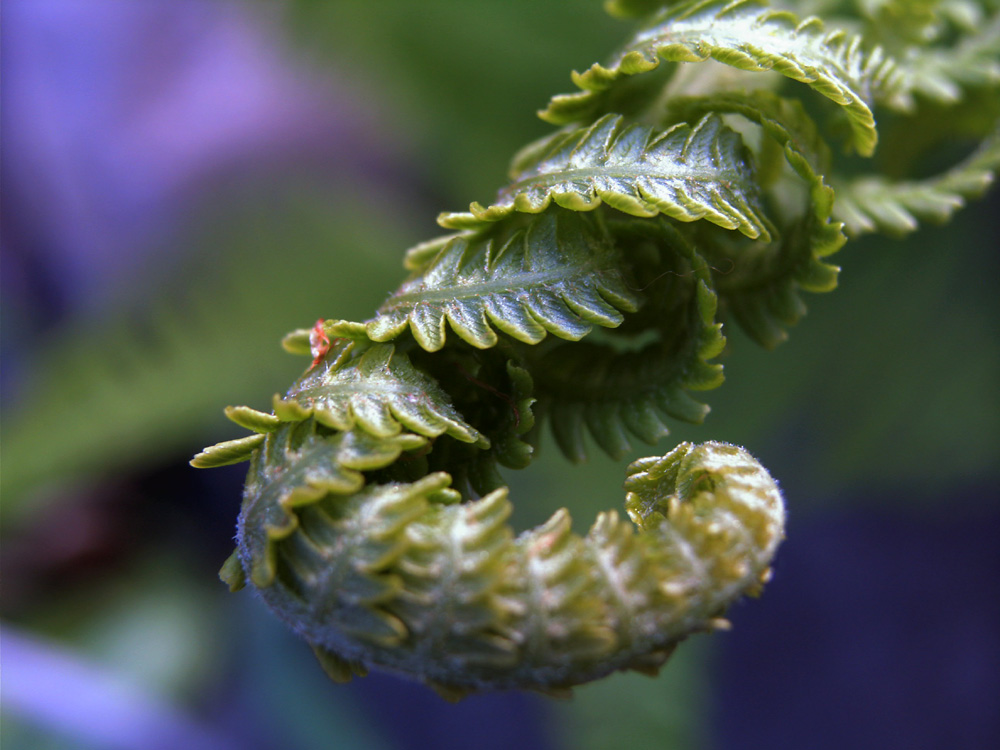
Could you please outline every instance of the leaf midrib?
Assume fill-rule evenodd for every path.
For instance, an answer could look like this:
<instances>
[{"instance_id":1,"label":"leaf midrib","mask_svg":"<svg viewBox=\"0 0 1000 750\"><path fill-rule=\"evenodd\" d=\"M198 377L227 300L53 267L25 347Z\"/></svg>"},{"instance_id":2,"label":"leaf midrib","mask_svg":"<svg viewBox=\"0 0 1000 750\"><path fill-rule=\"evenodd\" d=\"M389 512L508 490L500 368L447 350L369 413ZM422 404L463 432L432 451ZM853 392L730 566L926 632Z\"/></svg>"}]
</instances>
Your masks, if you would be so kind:
<instances>
[{"instance_id":1,"label":"leaf midrib","mask_svg":"<svg viewBox=\"0 0 1000 750\"><path fill-rule=\"evenodd\" d=\"M420 387L369 379L370 380L353 383L326 384L296 391L294 398L314 396L316 401L320 401L325 394L358 394L385 393L406 395L415 394L426 394ZM372 383L378 384L379 387L370 387Z\"/></svg>"},{"instance_id":2,"label":"leaf midrib","mask_svg":"<svg viewBox=\"0 0 1000 750\"><path fill-rule=\"evenodd\" d=\"M543 285L567 283L575 278L588 276L597 271L607 270L592 263L587 263L581 266L571 266L573 272L568 274L562 269L534 272L524 272L498 279L404 293L394 296L379 312L383 315L399 307L408 307L420 302L443 302L508 292L515 293L526 291Z\"/></svg>"},{"instance_id":3,"label":"leaf midrib","mask_svg":"<svg viewBox=\"0 0 1000 750\"><path fill-rule=\"evenodd\" d=\"M838 87L850 92L853 99L860 96L850 88L852 84L861 86L863 82L848 74L837 61L835 56L822 54L823 37L803 34L775 33L759 34L755 25L753 32L734 19L714 19L703 25L689 23L687 28L664 29L660 26L638 34L623 54L648 48L655 53L657 47L672 44L683 44L690 45L697 42L706 42L714 48L738 49L744 51L752 50L765 56L780 55L804 64L806 68L821 72L825 80L836 82ZM754 21L754 16L742 16L739 20L745 23ZM772 43L766 47L759 44L762 38ZM803 52L808 53L809 62L803 59ZM678 25L684 24L686 20L680 20Z\"/></svg>"},{"instance_id":4,"label":"leaf midrib","mask_svg":"<svg viewBox=\"0 0 1000 750\"><path fill-rule=\"evenodd\" d=\"M582 168L536 173L532 179L524 179L516 181L503 191L505 196L513 200L513 196L526 191L525 187L547 187L574 179L585 179L597 176L628 181L640 176L672 181L694 181L704 183L717 183L738 181L741 176L737 168L732 168L716 170L692 169L684 176L673 176L669 173L633 165L616 166L612 169L597 167Z\"/></svg>"}]
</instances>

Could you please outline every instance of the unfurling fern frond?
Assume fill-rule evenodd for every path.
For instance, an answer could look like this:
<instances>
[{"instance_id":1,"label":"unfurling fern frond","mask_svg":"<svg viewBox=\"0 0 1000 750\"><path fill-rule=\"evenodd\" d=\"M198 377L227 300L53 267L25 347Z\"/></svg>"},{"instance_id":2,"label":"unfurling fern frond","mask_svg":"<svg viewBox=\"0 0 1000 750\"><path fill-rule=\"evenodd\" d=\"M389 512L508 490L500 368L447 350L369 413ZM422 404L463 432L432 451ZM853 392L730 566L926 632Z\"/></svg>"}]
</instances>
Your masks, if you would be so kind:
<instances>
[{"instance_id":1,"label":"unfurling fern frond","mask_svg":"<svg viewBox=\"0 0 1000 750\"><path fill-rule=\"evenodd\" d=\"M612 328L622 323L622 313L636 310L637 299L624 282L622 257L591 216L555 210L528 220L526 226L510 221L477 232L458 234L444 245L432 260L388 299L366 330L374 341L392 340L409 326L415 339L426 351L438 351L446 342L446 322L463 341L479 348L493 347L498 339L494 327L520 341L534 345L550 333L573 341L584 337L594 324Z\"/></svg>"},{"instance_id":2,"label":"unfurling fern frond","mask_svg":"<svg viewBox=\"0 0 1000 750\"><path fill-rule=\"evenodd\" d=\"M683 122L662 133L638 124L625 125L623 116L607 115L583 131L573 131L554 141L535 163L523 164L513 183L501 191L495 203L488 208L473 202L470 217L466 214L446 214L438 220L446 227L467 228L471 217L480 222L495 222L517 211L539 214L552 203L578 211L590 210L603 203L630 215L648 217L662 213L680 221L693 221L704 218L727 229L737 229L751 238L771 239L754 178L741 137L724 126L719 118L709 113L693 127Z\"/></svg>"},{"instance_id":3,"label":"unfurling fern frond","mask_svg":"<svg viewBox=\"0 0 1000 750\"><path fill-rule=\"evenodd\" d=\"M288 335L286 349L313 357L312 364L269 413L233 406L226 415L255 434L206 449L192 463L204 467L250 460L235 552L221 572L234 590L250 582L273 610L311 644L326 672L340 682L376 667L422 679L451 699L479 689L531 688L556 693L622 668L654 673L687 635L718 628L728 603L760 590L783 532L784 505L773 479L744 450L720 443L683 444L661 457L641 459L628 468L626 509L635 526L603 512L585 537L573 535L565 508L539 527L517 536L507 523L512 509L499 467L522 468L531 463L545 422L570 460L584 460L586 434L612 457L624 455L634 437L651 444L667 434L670 421L700 422L709 408L691 394L720 386L724 323L733 320L764 347L779 343L805 310L800 293L832 290L839 270L827 260L852 233L909 231L919 218L942 219L988 184L1000 160L995 136L971 118L962 118L962 134L984 141L973 155L935 179L859 176L854 160L834 160L833 147L843 136L864 157L878 141L873 108L888 106L897 132L927 119L921 105L993 96L997 78L964 70L985 54L983 28L929 13L873 39L871 19L897 10L902 0L863 4L866 17L844 20L858 35L768 8L758 0L679 2L609 0L610 12L627 17L653 15L613 61L575 77L583 92L555 98L542 116L564 127L521 151L493 204L438 217L452 233L412 247L404 261L411 275L368 322L326 321ZM948 47L916 65L907 51L946 26ZM703 78L662 62L702 64ZM830 109L804 87L783 83L800 81L840 106Z\"/></svg>"},{"instance_id":4,"label":"unfurling fern frond","mask_svg":"<svg viewBox=\"0 0 1000 750\"><path fill-rule=\"evenodd\" d=\"M668 9L638 33L607 67L597 64L573 78L583 92L555 97L541 116L552 123L575 122L616 107L616 89L624 78L655 70L664 62L702 62L710 59L749 72L773 71L806 85L844 108L852 127L854 146L865 156L872 153L878 140L871 108L876 99L891 101L900 86L895 65L878 47L866 52L862 39L839 30L827 31L816 16L800 21L791 13L771 9L759 0L705 0Z\"/></svg>"},{"instance_id":5,"label":"unfurling fern frond","mask_svg":"<svg viewBox=\"0 0 1000 750\"><path fill-rule=\"evenodd\" d=\"M321 424L334 430L349 431L355 427L376 437L388 437L406 430L430 438L445 434L459 441L488 446L488 441L474 428L467 424L449 403L447 395L434 380L415 369L405 354L397 353L392 345L376 344L366 348L352 342L342 348L341 356L329 356L305 373L292 387L284 399L275 398L274 411L280 421L296 421L312 417ZM341 365L348 350L356 347L362 352Z\"/></svg>"},{"instance_id":6,"label":"unfurling fern frond","mask_svg":"<svg viewBox=\"0 0 1000 750\"><path fill-rule=\"evenodd\" d=\"M903 98L909 100L914 97L953 105L964 98L964 90L970 87L995 86L1000 82L1000 8L995 4L958 1L894 2L866 2L862 4L872 34L878 35L884 48L899 61Z\"/></svg>"},{"instance_id":7,"label":"unfurling fern frond","mask_svg":"<svg viewBox=\"0 0 1000 750\"><path fill-rule=\"evenodd\" d=\"M462 504L446 473L435 473L411 483L370 484L358 491L349 470L332 477L324 467L337 462L377 469L402 449L402 436L385 443L351 432L330 437L308 422L273 433L252 462L239 527L241 565L269 605L308 639L333 677L342 680L373 666L422 676L448 697L483 688L530 687L552 692L624 668L656 670L677 642L692 632L720 627L717 615L736 594L761 583L783 532L784 507L775 483L743 450L719 443L683 444L662 458L645 460L630 466L626 507L638 529L622 522L614 511L600 515L586 538L572 534L568 512L562 509L538 528L517 537L506 523L512 509L505 488ZM371 451L363 460L356 451L362 444Z\"/></svg>"},{"instance_id":8,"label":"unfurling fern frond","mask_svg":"<svg viewBox=\"0 0 1000 750\"><path fill-rule=\"evenodd\" d=\"M857 178L835 185L837 200L834 213L844 222L846 231L853 236L878 231L897 236L917 230L920 220L942 223L946 221L970 199L981 196L992 183L1000 166L1000 131L997 131L966 159L940 175L922 180L893 181L881 176Z\"/></svg>"}]
</instances>

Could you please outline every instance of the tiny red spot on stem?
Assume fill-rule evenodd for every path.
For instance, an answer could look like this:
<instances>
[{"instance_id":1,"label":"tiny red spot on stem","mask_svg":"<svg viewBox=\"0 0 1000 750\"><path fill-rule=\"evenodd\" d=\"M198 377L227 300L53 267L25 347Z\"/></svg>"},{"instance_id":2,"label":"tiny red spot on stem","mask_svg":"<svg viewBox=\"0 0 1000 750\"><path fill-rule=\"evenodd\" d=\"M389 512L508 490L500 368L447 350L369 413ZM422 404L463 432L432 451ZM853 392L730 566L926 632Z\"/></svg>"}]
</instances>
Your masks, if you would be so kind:
<instances>
[{"instance_id":1,"label":"tiny red spot on stem","mask_svg":"<svg viewBox=\"0 0 1000 750\"><path fill-rule=\"evenodd\" d=\"M314 358L310 369L316 367L329 351L331 346L331 343L325 331L324 320L319 318L311 330L309 336L311 352Z\"/></svg>"}]
</instances>

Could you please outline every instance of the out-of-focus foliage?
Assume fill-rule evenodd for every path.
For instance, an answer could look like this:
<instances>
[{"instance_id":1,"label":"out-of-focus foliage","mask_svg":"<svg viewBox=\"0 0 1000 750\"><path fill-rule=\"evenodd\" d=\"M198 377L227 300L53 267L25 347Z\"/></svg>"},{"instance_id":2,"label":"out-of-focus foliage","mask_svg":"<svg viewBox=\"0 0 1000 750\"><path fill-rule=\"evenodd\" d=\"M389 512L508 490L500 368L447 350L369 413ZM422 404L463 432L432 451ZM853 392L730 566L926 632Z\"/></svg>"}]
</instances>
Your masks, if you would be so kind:
<instances>
[{"instance_id":1,"label":"out-of-focus foliage","mask_svg":"<svg viewBox=\"0 0 1000 750\"><path fill-rule=\"evenodd\" d=\"M383 266L396 260L390 249L406 239L404 221L385 222L371 205L379 200L361 183L347 188L291 185L263 205L258 200L216 209L187 259L181 261L173 277L150 289L143 306L121 311L123 316L99 321L68 321L63 329L49 333L30 366L35 377L18 386L18 405L6 415L5 470L3 474L4 514L25 511L18 498L37 485L110 474L144 462L156 462L166 451L185 451L193 433L226 425L215 406L235 389L253 403L264 401L259 394L276 391L298 364L272 344L311 314L309 300L344 300L362 315L379 298ZM345 273L343 256L354 257Z\"/></svg>"}]
</instances>

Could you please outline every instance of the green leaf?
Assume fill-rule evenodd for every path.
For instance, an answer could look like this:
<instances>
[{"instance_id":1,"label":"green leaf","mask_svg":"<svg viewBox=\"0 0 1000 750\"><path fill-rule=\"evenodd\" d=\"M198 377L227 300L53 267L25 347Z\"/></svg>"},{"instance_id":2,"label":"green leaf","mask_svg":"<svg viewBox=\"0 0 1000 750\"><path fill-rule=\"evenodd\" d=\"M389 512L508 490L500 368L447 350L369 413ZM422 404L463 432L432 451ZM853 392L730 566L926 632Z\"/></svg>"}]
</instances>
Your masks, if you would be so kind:
<instances>
[{"instance_id":1,"label":"green leaf","mask_svg":"<svg viewBox=\"0 0 1000 750\"><path fill-rule=\"evenodd\" d=\"M408 249L405 254L404 267L408 270L418 272L426 268L449 242L454 239L455 234L449 234L420 243Z\"/></svg>"},{"instance_id":2,"label":"green leaf","mask_svg":"<svg viewBox=\"0 0 1000 750\"><path fill-rule=\"evenodd\" d=\"M942 223L948 220L953 213L964 206L966 199L978 197L991 185L1000 166L1000 129L964 161L940 175L924 180L894 181L882 176L870 176L835 183L836 202L834 206L835 215L844 222L848 234L855 236L877 231L896 236L900 236L916 230L920 220Z\"/></svg>"},{"instance_id":3,"label":"green leaf","mask_svg":"<svg viewBox=\"0 0 1000 750\"><path fill-rule=\"evenodd\" d=\"M838 30L826 31L821 21L813 16L800 22L792 13L770 9L758 0L706 0L677 9L668 9L631 40L607 67L596 64L583 74L574 74L574 80L583 92L555 97L540 117L557 125L592 118L606 111L612 90L622 79L657 69L661 59L672 62L699 62L711 59L752 73L772 70L807 85L844 108L853 129L853 144L862 155L871 155L878 140L870 105L876 98L894 104L901 83L895 65L878 49L863 51L861 38Z\"/></svg>"},{"instance_id":4,"label":"green leaf","mask_svg":"<svg viewBox=\"0 0 1000 750\"><path fill-rule=\"evenodd\" d=\"M989 10L983 4L958 0L866 0L861 9L868 21L866 35L878 40L898 62L902 79L901 95L909 101L914 93L929 100L950 104L963 100L967 87L994 86L1000 81L1000 13L996 6Z\"/></svg>"},{"instance_id":5,"label":"green leaf","mask_svg":"<svg viewBox=\"0 0 1000 750\"><path fill-rule=\"evenodd\" d=\"M583 435L588 431L603 451L618 459L631 448L630 435L651 444L668 434L667 421L674 419L699 424L709 411L687 391L713 389L723 382L722 366L708 362L721 352L726 342L715 319L717 302L708 265L669 221L661 219L657 226L634 220L614 229L623 242L636 243L640 237L659 246L661 261L644 270L642 281L651 291L649 302L637 316L643 327L629 332L654 337L654 342L631 349L604 343L559 344L528 364L534 375L538 410L549 417L556 442L568 459L578 462L587 458Z\"/></svg>"},{"instance_id":6,"label":"green leaf","mask_svg":"<svg viewBox=\"0 0 1000 750\"><path fill-rule=\"evenodd\" d=\"M278 417L244 406L230 406L225 408L225 414L230 420L243 427L258 433L272 432L280 426L281 421Z\"/></svg>"},{"instance_id":7,"label":"green leaf","mask_svg":"<svg viewBox=\"0 0 1000 750\"><path fill-rule=\"evenodd\" d=\"M231 593L241 590L246 586L246 576L238 555L238 551L234 550L223 564L219 572L219 577L222 582L227 584Z\"/></svg>"},{"instance_id":8,"label":"green leaf","mask_svg":"<svg viewBox=\"0 0 1000 750\"><path fill-rule=\"evenodd\" d=\"M831 157L828 145L820 135L815 122L808 114L800 101L780 96L764 90L743 92L722 92L703 96L674 98L669 104L668 113L671 118L679 120L703 116L709 113L738 115L759 126L767 136L779 145L787 163L813 192L828 192L829 188L823 188L823 175L830 167Z\"/></svg>"},{"instance_id":9,"label":"green leaf","mask_svg":"<svg viewBox=\"0 0 1000 750\"><path fill-rule=\"evenodd\" d=\"M213 468L238 463L249 460L253 451L264 442L265 436L260 433L242 438L219 443L206 448L192 459L189 463L196 468Z\"/></svg>"},{"instance_id":10,"label":"green leaf","mask_svg":"<svg viewBox=\"0 0 1000 750\"><path fill-rule=\"evenodd\" d=\"M821 261L824 255L834 252L842 246L845 238L838 224L819 223L812 214L807 214L801 222L789 227L779 242L767 244L734 239L730 234L717 231L700 231L692 234L692 239L703 251L717 271L714 276L724 320L731 315L751 338L766 348L773 348L787 339L786 328L798 322L807 310L798 291L824 292L835 288L839 267Z\"/></svg>"},{"instance_id":11,"label":"green leaf","mask_svg":"<svg viewBox=\"0 0 1000 750\"><path fill-rule=\"evenodd\" d=\"M503 219L516 211L539 214L552 204L578 211L592 210L603 203L633 216L650 217L662 213L681 221L693 221L704 218L727 229L737 229L751 238L770 239L769 224L763 213L756 177L741 137L712 115L707 115L693 126L681 122L665 132L637 123L627 124L623 116L606 115L588 128L567 132L548 144L533 162L519 164L521 170L514 182L500 192L495 203L488 208L473 202L470 214L444 214L438 221L447 228L467 229Z\"/></svg>"},{"instance_id":12,"label":"green leaf","mask_svg":"<svg viewBox=\"0 0 1000 750\"><path fill-rule=\"evenodd\" d=\"M683 444L666 455L637 461L628 469L626 507L635 527L613 512L600 514L586 538L573 534L569 512L561 508L547 522L515 538L507 522L512 510L506 487L459 505L447 473L433 473L413 483L369 484L347 496L329 488L331 467L339 467L351 451L387 457L393 443L347 432L328 438L308 429L308 423L271 435L251 468L239 533L241 561L263 600L311 643L349 662L391 668L441 687L453 698L480 689L530 688L556 692L621 668L653 673L665 662L677 641L695 632L722 627L718 615L739 595L757 590L783 534L784 504L773 478L743 450L719 443ZM350 677L340 664L334 675Z\"/></svg>"},{"instance_id":13,"label":"green leaf","mask_svg":"<svg viewBox=\"0 0 1000 750\"><path fill-rule=\"evenodd\" d=\"M550 418L552 432L560 449L567 458L575 462L586 461L587 455L583 437L588 432L603 451L618 460L632 448L630 434L651 445L669 433L668 421L673 419L700 424L710 409L687 392L693 383L704 389L719 386L723 379L721 365L710 365L694 358L690 353L654 344L635 352L620 352L609 346L584 343L556 348L539 368L540 375L536 377L539 400L548 407L544 413Z\"/></svg>"},{"instance_id":14,"label":"green leaf","mask_svg":"<svg viewBox=\"0 0 1000 750\"><path fill-rule=\"evenodd\" d=\"M798 214L788 212L788 204L795 204L788 189L779 183L772 198L782 237L772 243L743 241L729 233L693 227L692 239L710 259L717 271L715 283L724 306L755 341L771 349L787 337L785 327L796 323L806 311L798 292L799 288L814 292L829 291L836 286L838 268L824 261L847 241L839 222L833 220L834 192L826 183L822 172L829 164L830 154L816 127L799 102L764 91L747 93L729 93L675 100L669 111L677 117L696 116L705 111L738 115L761 127L765 135L779 145L789 168L805 183L809 197Z\"/></svg>"},{"instance_id":15,"label":"green leaf","mask_svg":"<svg viewBox=\"0 0 1000 750\"><path fill-rule=\"evenodd\" d=\"M342 320L320 320L312 329L298 329L287 334L282 340L282 347L290 353L301 355L313 355L312 349L313 337L320 331L330 343L335 339L340 339L364 341L368 340L364 324Z\"/></svg>"},{"instance_id":16,"label":"green leaf","mask_svg":"<svg viewBox=\"0 0 1000 750\"><path fill-rule=\"evenodd\" d=\"M387 437L398 434L404 429L426 437L436 437L445 433L460 441L487 447L490 442L463 419L451 404L448 396L435 381L414 367L407 356L391 345L377 344L352 357L339 357L332 361L321 362L307 370L289 390L276 411L298 412L298 419L313 417L320 423L334 429L345 431L357 428L377 437Z\"/></svg>"},{"instance_id":17,"label":"green leaf","mask_svg":"<svg viewBox=\"0 0 1000 750\"><path fill-rule=\"evenodd\" d=\"M908 89L929 99L947 103L959 102L964 96L963 87L996 86L1000 81L1000 13L995 13L993 17L983 22L974 33L960 37L960 41L950 48L929 48L915 45L911 48L902 68Z\"/></svg>"},{"instance_id":18,"label":"green leaf","mask_svg":"<svg viewBox=\"0 0 1000 750\"><path fill-rule=\"evenodd\" d=\"M446 322L461 339L478 348L490 348L499 341L493 326L519 341L536 344L549 333L575 341L589 333L593 324L612 328L622 323L621 311L635 311L638 300L622 278L620 254L592 217L553 208L523 223L509 219L485 231L460 233L444 244L435 259L401 286L378 311L377 317L368 324L368 335L377 342L396 338L409 326L418 344L427 351L438 351L445 343Z\"/></svg>"},{"instance_id":19,"label":"green leaf","mask_svg":"<svg viewBox=\"0 0 1000 750\"><path fill-rule=\"evenodd\" d=\"M386 467L397 459L403 451L419 448L426 443L424 438L409 433L379 439L361 431L340 432L329 435L322 434L314 420L287 424L264 438L263 445L254 453L246 481L245 498L241 518L250 520L240 538L241 553L252 562L247 566L250 580L258 587L270 585L276 573L275 543L290 536L299 526L298 508L317 503L329 494L346 495L359 492L366 483L362 472Z\"/></svg>"}]
</instances>

